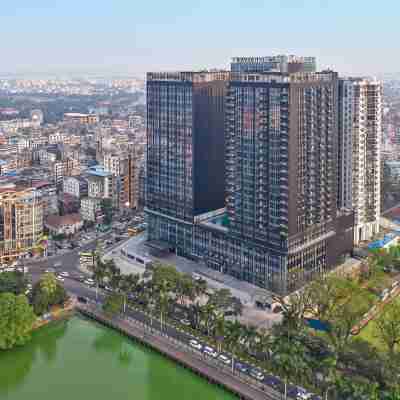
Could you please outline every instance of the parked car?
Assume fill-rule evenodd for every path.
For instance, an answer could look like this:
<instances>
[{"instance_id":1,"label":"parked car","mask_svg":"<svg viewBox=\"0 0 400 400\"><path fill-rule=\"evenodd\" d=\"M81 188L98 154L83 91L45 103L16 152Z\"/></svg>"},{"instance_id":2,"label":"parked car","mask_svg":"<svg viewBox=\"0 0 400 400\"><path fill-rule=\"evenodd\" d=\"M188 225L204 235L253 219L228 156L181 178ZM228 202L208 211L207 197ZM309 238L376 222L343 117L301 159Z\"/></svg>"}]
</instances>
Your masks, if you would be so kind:
<instances>
[{"instance_id":1,"label":"parked car","mask_svg":"<svg viewBox=\"0 0 400 400\"><path fill-rule=\"evenodd\" d=\"M62 271L64 272L60 272L60 275L64 277L69 277L69 273L66 271Z\"/></svg>"},{"instance_id":2,"label":"parked car","mask_svg":"<svg viewBox=\"0 0 400 400\"><path fill-rule=\"evenodd\" d=\"M203 347L199 342L193 339L192 338L189 342L190 346L196 349L197 350L201 351Z\"/></svg>"},{"instance_id":3,"label":"parked car","mask_svg":"<svg viewBox=\"0 0 400 400\"><path fill-rule=\"evenodd\" d=\"M65 279L61 276L59 275L57 275L56 278L58 281L63 282L64 282Z\"/></svg>"},{"instance_id":4,"label":"parked car","mask_svg":"<svg viewBox=\"0 0 400 400\"><path fill-rule=\"evenodd\" d=\"M212 348L208 346L205 346L203 352L207 355L211 357L216 358L218 355L218 353Z\"/></svg>"},{"instance_id":5,"label":"parked car","mask_svg":"<svg viewBox=\"0 0 400 400\"><path fill-rule=\"evenodd\" d=\"M232 361L230 361L232 360L223 354L220 354L218 357L218 359L222 362L227 365L230 365Z\"/></svg>"},{"instance_id":6,"label":"parked car","mask_svg":"<svg viewBox=\"0 0 400 400\"><path fill-rule=\"evenodd\" d=\"M254 378L260 381L263 381L265 378L264 374L259 369L255 368L254 368L250 370L250 375Z\"/></svg>"},{"instance_id":7,"label":"parked car","mask_svg":"<svg viewBox=\"0 0 400 400\"><path fill-rule=\"evenodd\" d=\"M191 324L189 320L187 319L182 319L181 318L180 323L186 326L190 326Z\"/></svg>"},{"instance_id":8,"label":"parked car","mask_svg":"<svg viewBox=\"0 0 400 400\"><path fill-rule=\"evenodd\" d=\"M248 371L248 367L246 365L239 362L236 362L235 364L235 368L241 372L242 373L247 373Z\"/></svg>"}]
</instances>

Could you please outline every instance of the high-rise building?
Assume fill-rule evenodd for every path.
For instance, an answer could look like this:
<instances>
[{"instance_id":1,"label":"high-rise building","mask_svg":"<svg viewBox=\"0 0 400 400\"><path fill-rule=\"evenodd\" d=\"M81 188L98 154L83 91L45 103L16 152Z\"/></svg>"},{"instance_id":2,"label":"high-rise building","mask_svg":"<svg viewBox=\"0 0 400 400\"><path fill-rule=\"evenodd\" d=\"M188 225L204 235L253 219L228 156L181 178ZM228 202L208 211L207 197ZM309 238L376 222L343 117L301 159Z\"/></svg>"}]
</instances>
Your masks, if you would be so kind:
<instances>
[{"instance_id":1,"label":"high-rise building","mask_svg":"<svg viewBox=\"0 0 400 400\"><path fill-rule=\"evenodd\" d=\"M31 188L25 187L20 187L14 184L7 184L0 187L0 262L2 263L14 260L35 247L38 243L43 233L43 203L39 192Z\"/></svg>"},{"instance_id":2,"label":"high-rise building","mask_svg":"<svg viewBox=\"0 0 400 400\"><path fill-rule=\"evenodd\" d=\"M224 207L225 201L224 168L224 115L225 97L229 73L225 72L179 72L175 73L147 73L147 206L149 210L181 220L193 221L196 215Z\"/></svg>"},{"instance_id":3,"label":"high-rise building","mask_svg":"<svg viewBox=\"0 0 400 400\"><path fill-rule=\"evenodd\" d=\"M277 72L286 73L309 72L316 72L317 69L315 57L304 57L292 55L275 55L277 56L254 57L236 57L232 59L231 66L231 71L237 73L256 73Z\"/></svg>"},{"instance_id":4,"label":"high-rise building","mask_svg":"<svg viewBox=\"0 0 400 400\"><path fill-rule=\"evenodd\" d=\"M382 133L382 84L374 80L354 78L356 79L341 79L340 84L339 109L339 134L340 147L339 158L339 206L354 210L355 223L354 232L354 243L357 244L361 241L371 239L379 230L380 204L380 145Z\"/></svg>"},{"instance_id":5,"label":"high-rise building","mask_svg":"<svg viewBox=\"0 0 400 400\"><path fill-rule=\"evenodd\" d=\"M232 73L226 92L225 108L203 109L202 120L218 122L217 111L225 113L225 144L218 147L217 155L226 167L225 181L219 186L214 176L218 175L217 163L213 167L211 176L205 166L214 162L214 157L203 161L203 166L198 171L204 184L202 196L213 196L218 187L224 187L226 209L222 200L201 209L192 206L197 203L193 197L185 198L184 193L197 194L193 180L197 175L193 172L189 179L182 179L194 170L198 149L195 144L201 139L202 153L214 152L215 137L193 127L193 120L186 116L191 152L176 151L177 144L188 139L176 118L186 107L184 101L177 101L176 91L164 82L157 82L155 91L152 81L153 75L148 75L148 115L147 190L146 208L149 225L149 246L156 241L159 249L160 243L179 254L202 262L211 268L276 292L287 293L338 264L342 256L352 250L353 214L337 208L338 114L338 78L335 72L294 74L270 73ZM185 87L183 73L171 76L171 86ZM188 107L194 115L196 110L191 103Z\"/></svg>"}]
</instances>

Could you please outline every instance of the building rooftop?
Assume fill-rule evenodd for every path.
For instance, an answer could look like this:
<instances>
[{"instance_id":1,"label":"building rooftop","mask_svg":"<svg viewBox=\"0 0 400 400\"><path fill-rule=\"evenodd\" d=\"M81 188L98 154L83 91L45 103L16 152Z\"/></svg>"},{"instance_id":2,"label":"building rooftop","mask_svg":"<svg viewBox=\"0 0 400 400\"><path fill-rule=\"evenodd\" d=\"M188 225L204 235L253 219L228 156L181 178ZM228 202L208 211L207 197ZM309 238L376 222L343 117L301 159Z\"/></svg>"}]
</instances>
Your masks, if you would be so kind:
<instances>
[{"instance_id":1,"label":"building rooftop","mask_svg":"<svg viewBox=\"0 0 400 400\"><path fill-rule=\"evenodd\" d=\"M113 175L109 172L105 171L103 167L101 166L96 165L89 168L84 172L87 174L93 176L104 177L108 177Z\"/></svg>"},{"instance_id":2,"label":"building rooftop","mask_svg":"<svg viewBox=\"0 0 400 400\"><path fill-rule=\"evenodd\" d=\"M59 216L53 215L47 217L45 224L48 226L56 228L59 227L63 226L76 224L81 222L81 218L80 214L76 213L72 214L68 214L63 216Z\"/></svg>"}]
</instances>

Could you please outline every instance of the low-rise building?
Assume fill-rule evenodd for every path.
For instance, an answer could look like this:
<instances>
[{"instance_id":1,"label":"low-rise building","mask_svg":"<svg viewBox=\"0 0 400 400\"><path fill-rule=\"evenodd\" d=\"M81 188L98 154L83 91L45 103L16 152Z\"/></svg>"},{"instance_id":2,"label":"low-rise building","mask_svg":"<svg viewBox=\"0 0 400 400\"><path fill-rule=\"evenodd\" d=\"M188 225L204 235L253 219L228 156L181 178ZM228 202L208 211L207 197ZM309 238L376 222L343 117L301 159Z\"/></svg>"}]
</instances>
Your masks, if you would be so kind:
<instances>
[{"instance_id":1,"label":"low-rise building","mask_svg":"<svg viewBox=\"0 0 400 400\"><path fill-rule=\"evenodd\" d=\"M63 234L67 236L73 235L81 229L83 225L83 221L79 213L69 214L62 216L50 216L45 220L45 226L51 234L55 235L59 235Z\"/></svg>"}]
</instances>

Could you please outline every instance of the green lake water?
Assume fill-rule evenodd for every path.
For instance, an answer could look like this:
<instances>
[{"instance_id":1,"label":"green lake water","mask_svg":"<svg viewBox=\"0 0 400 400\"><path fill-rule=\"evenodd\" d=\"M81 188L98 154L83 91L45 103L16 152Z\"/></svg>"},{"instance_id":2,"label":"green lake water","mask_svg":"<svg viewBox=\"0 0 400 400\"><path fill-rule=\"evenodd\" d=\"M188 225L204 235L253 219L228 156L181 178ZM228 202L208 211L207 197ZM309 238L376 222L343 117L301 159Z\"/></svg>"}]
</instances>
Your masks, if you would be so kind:
<instances>
[{"instance_id":1,"label":"green lake water","mask_svg":"<svg viewBox=\"0 0 400 400\"><path fill-rule=\"evenodd\" d=\"M97 324L79 317L74 317L69 320L55 323L41 329L33 334L32 341L26 346L9 351L0 351L0 400L139 400L231 400L237 398L223 390L212 385L169 360L150 350L137 345L116 332Z\"/></svg>"}]
</instances>

